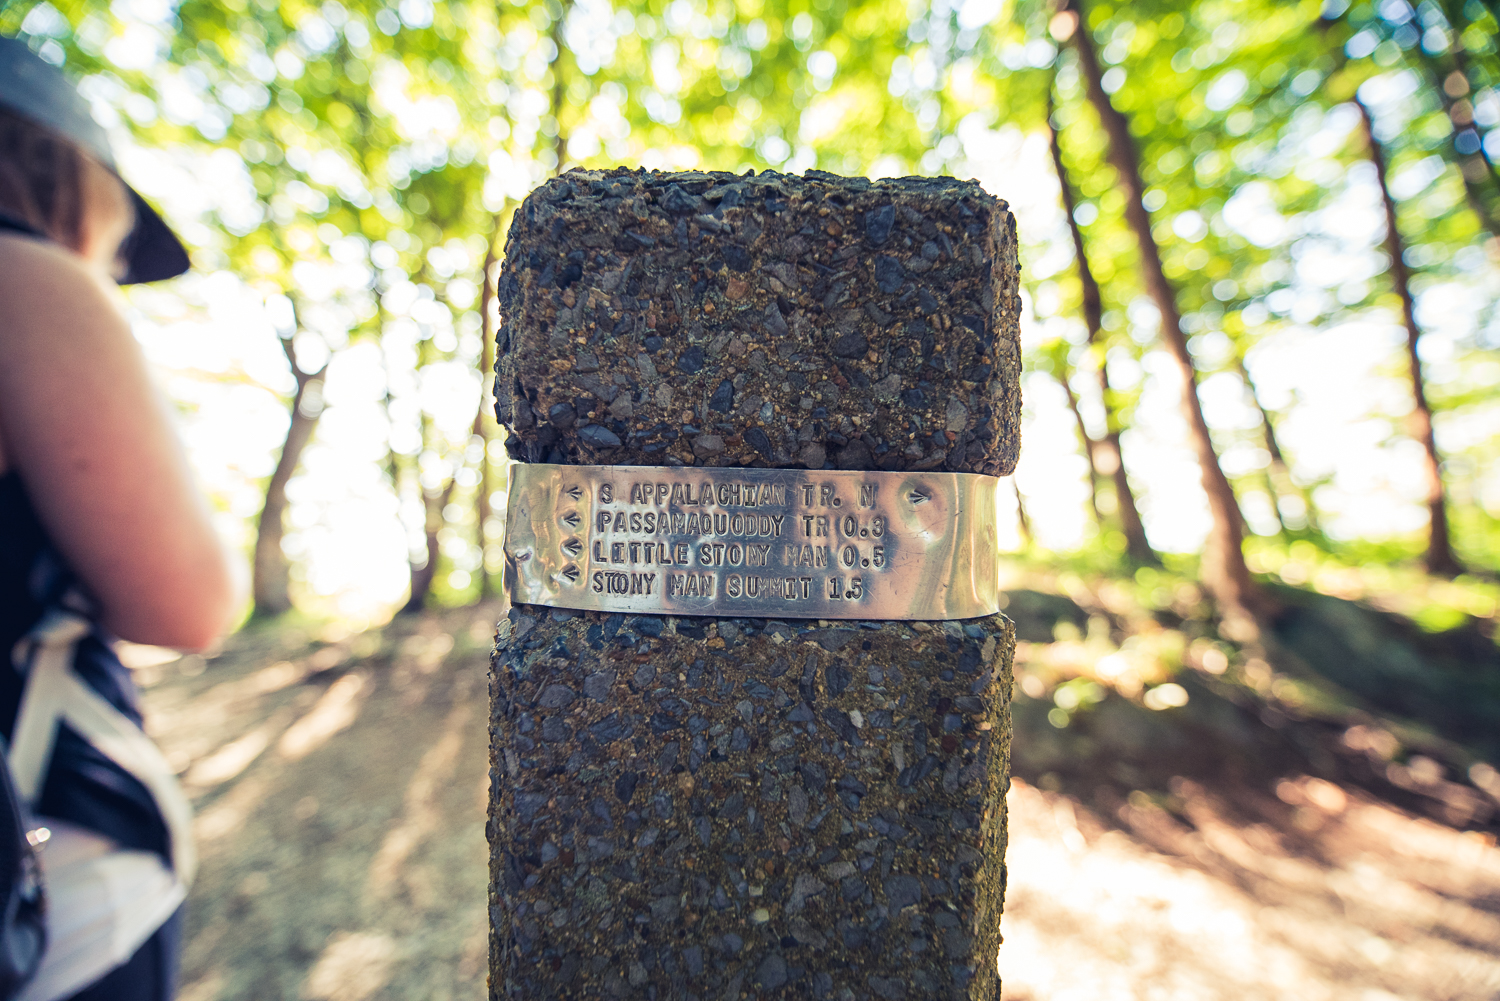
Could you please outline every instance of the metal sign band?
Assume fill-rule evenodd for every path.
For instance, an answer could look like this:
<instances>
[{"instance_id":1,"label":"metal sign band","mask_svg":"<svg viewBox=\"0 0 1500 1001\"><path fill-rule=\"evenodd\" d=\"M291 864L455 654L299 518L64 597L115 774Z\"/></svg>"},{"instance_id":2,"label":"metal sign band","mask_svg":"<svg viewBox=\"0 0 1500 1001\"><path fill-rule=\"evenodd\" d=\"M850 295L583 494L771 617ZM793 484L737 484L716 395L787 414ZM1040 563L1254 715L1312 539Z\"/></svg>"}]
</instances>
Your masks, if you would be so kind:
<instances>
[{"instance_id":1,"label":"metal sign band","mask_svg":"<svg viewBox=\"0 0 1500 1001\"><path fill-rule=\"evenodd\" d=\"M736 617L902 620L963 619L998 611L995 477L961 473L518 464L511 466L505 551L507 585L512 602L615 612Z\"/></svg>"}]
</instances>

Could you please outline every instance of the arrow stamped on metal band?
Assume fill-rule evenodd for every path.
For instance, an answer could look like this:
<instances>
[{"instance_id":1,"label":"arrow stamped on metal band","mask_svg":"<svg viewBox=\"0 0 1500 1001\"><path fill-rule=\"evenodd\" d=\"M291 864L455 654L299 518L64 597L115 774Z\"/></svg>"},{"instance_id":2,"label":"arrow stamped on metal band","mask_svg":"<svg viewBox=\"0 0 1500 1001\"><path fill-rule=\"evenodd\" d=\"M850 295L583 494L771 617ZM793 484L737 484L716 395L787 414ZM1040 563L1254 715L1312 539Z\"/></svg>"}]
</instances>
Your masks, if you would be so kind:
<instances>
[{"instance_id":1,"label":"arrow stamped on metal band","mask_svg":"<svg viewBox=\"0 0 1500 1001\"><path fill-rule=\"evenodd\" d=\"M987 615L998 611L995 478L976 474L520 464L512 466L505 548L507 585L512 602L617 612L735 617L899 619L947 620Z\"/></svg>"}]
</instances>

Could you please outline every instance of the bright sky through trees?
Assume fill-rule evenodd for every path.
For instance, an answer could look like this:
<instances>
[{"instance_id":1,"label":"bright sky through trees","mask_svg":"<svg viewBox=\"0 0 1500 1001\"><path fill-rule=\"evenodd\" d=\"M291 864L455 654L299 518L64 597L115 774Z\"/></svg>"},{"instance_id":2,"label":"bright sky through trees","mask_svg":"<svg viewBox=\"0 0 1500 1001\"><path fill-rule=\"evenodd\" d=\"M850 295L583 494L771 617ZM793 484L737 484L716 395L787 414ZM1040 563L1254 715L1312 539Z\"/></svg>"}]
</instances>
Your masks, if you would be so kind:
<instances>
[{"instance_id":1,"label":"bright sky through trees","mask_svg":"<svg viewBox=\"0 0 1500 1001\"><path fill-rule=\"evenodd\" d=\"M498 554L478 549L473 499L486 449L471 437L480 397L482 263L504 235L496 220L560 165L973 176L1015 208L1023 242L1026 432L1017 481L1039 545L1060 550L1116 543L1094 523L1076 421L1046 358L1064 358L1085 426L1097 440L1106 427L1056 175L1043 128L1047 89L1104 305L1102 356L1125 429L1121 447L1152 546L1168 553L1197 551L1210 524L1198 472L1123 212L1123 197L1071 50L1059 45L1046 4L989 0L783 0L533 3L339 2L6 0L0 23L74 74L118 144L127 178L166 210L195 251L196 273L169 285L129 293L138 331L182 411L192 453L230 534L249 552L266 485L287 432L293 383L281 337L306 373L327 366L325 382L300 406L317 427L287 490L285 550L307 605L373 617L401 603L431 529L441 552L436 597L463 601ZM1335 540L1423 537L1422 447L1405 432L1411 397L1401 322L1388 277L1380 187L1365 151L1354 94L1372 111L1399 211L1459 554L1476 563L1494 557L1500 508L1499 244L1487 215L1500 201L1492 164L1500 154L1500 81L1493 12L1484 0L1368 3L1156 0L1086 7L1111 102L1132 122L1152 224L1196 363L1204 412L1252 538L1319 529ZM1270 477L1262 410L1268 414L1295 483ZM1019 547L1013 514L1005 513L1001 538Z\"/></svg>"}]
</instances>

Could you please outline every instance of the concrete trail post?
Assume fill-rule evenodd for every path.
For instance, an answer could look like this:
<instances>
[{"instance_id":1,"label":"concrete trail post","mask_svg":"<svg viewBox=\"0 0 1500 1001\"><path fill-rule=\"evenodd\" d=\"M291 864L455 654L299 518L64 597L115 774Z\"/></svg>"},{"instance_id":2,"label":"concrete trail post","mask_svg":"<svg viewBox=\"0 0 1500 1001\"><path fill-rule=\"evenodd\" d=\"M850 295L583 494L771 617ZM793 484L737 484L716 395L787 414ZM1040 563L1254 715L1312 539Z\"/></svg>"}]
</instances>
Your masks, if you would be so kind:
<instances>
[{"instance_id":1,"label":"concrete trail post","mask_svg":"<svg viewBox=\"0 0 1500 1001\"><path fill-rule=\"evenodd\" d=\"M996 959L1004 888L1013 629L1003 615L939 622L798 619L793 587L781 618L659 616L516 605L502 624L491 676L491 998L640 998L999 999ZM519 463L1010 473L1019 445L1018 287L1014 222L1006 206L969 181L915 178L871 182L812 171L805 176L572 171L538 188L515 215L500 284L496 409ZM706 588L726 586L722 571L704 571ZM591 518L602 498L582 496L579 509Z\"/></svg>"}]
</instances>

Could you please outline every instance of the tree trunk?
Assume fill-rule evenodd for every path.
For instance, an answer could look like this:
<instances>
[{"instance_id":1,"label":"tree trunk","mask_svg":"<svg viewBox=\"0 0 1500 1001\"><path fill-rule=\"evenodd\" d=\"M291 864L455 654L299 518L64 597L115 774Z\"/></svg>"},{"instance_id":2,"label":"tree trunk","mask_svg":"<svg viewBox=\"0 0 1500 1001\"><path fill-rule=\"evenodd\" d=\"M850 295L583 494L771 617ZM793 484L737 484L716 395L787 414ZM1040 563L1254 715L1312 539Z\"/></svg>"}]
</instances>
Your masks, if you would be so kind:
<instances>
[{"instance_id":1,"label":"tree trunk","mask_svg":"<svg viewBox=\"0 0 1500 1001\"><path fill-rule=\"evenodd\" d=\"M1030 548L1035 540L1030 521L1026 508L1024 499L1014 475L1010 477L1017 508L1017 518L1018 528L1023 547Z\"/></svg>"},{"instance_id":2,"label":"tree trunk","mask_svg":"<svg viewBox=\"0 0 1500 1001\"><path fill-rule=\"evenodd\" d=\"M1053 98L1052 86L1049 82L1048 95L1047 133L1055 170L1060 186L1063 204L1074 246L1077 269L1081 285L1082 312L1086 325L1089 347L1093 356L1106 420L1106 432L1103 440L1096 443L1104 461L1091 452L1090 462L1097 475L1100 466L1113 466L1106 472L1112 477L1116 498L1117 512L1126 541L1126 554L1137 562L1159 565L1160 561L1146 537L1134 494L1123 461L1119 413L1114 404L1107 370L1102 328L1102 294L1091 269L1081 228L1074 217L1076 201L1056 131L1052 127Z\"/></svg>"},{"instance_id":3,"label":"tree trunk","mask_svg":"<svg viewBox=\"0 0 1500 1001\"><path fill-rule=\"evenodd\" d=\"M1479 141L1478 151L1475 155L1488 171L1484 178L1490 191L1487 218L1492 228L1490 232L1500 234L1500 206L1496 200L1500 195L1496 190L1500 185L1495 176L1496 161L1485 141L1493 127L1483 127L1474 116L1472 101L1468 101L1468 106L1455 115L1453 106L1445 104L1455 128L1455 134L1465 128L1472 128ZM1460 76L1466 88L1471 87L1468 52L1456 36L1452 50L1454 69ZM1465 94L1472 92L1466 89Z\"/></svg>"},{"instance_id":4,"label":"tree trunk","mask_svg":"<svg viewBox=\"0 0 1500 1001\"><path fill-rule=\"evenodd\" d=\"M455 486L455 479L451 475L439 491L423 491L425 542L425 562L421 565L412 564L410 568L410 596L400 614L415 614L423 610L431 590L441 556L440 533L445 523L443 513L451 499Z\"/></svg>"},{"instance_id":5,"label":"tree trunk","mask_svg":"<svg viewBox=\"0 0 1500 1001\"><path fill-rule=\"evenodd\" d=\"M1081 0L1070 0L1069 5L1077 20L1072 36L1090 102L1094 105L1108 138L1108 153L1125 189L1125 217L1137 240L1144 283L1161 316L1161 337L1178 370L1183 411L1211 512L1212 526L1205 544L1200 573L1204 584L1225 612L1267 617L1278 609L1270 597L1251 580L1242 549L1242 517L1233 489L1223 472L1197 394L1196 371L1181 324L1174 288L1166 277L1148 212L1141 201L1145 193L1136 146L1125 118L1112 104L1102 86L1102 74L1089 32Z\"/></svg>"},{"instance_id":6,"label":"tree trunk","mask_svg":"<svg viewBox=\"0 0 1500 1001\"><path fill-rule=\"evenodd\" d=\"M1125 538L1127 555L1142 564L1159 565L1160 559L1149 543L1123 461L1120 426L1116 409L1106 405L1106 416L1109 422L1105 438L1099 443L1102 456L1101 467L1111 467L1105 470L1112 478L1117 502L1117 511ZM1096 361L1101 392L1107 398L1111 391L1102 351Z\"/></svg>"},{"instance_id":7,"label":"tree trunk","mask_svg":"<svg viewBox=\"0 0 1500 1001\"><path fill-rule=\"evenodd\" d=\"M1263 441L1270 457L1267 472L1268 489L1275 505L1280 496L1289 491L1294 492L1302 502L1305 512L1306 530L1316 534L1321 532L1311 491L1299 485L1293 477L1280 445L1272 415L1260 401L1257 387L1249 372L1242 355L1236 353L1235 360L1238 372L1261 419ZM1277 504L1276 514L1284 536L1290 532Z\"/></svg>"},{"instance_id":8,"label":"tree trunk","mask_svg":"<svg viewBox=\"0 0 1500 1001\"><path fill-rule=\"evenodd\" d=\"M1407 266L1404 260L1404 243L1398 226L1396 205L1387 185L1387 167L1384 152L1374 134L1373 119L1366 105L1356 95L1354 102L1360 113L1368 155L1375 168L1382 195L1387 231L1385 245L1390 261L1390 276L1401 305L1413 399L1413 409L1409 418L1409 432L1424 449L1425 498L1429 511L1429 540L1424 562L1429 574L1454 577L1463 569L1452 551L1440 457L1435 439L1431 407L1427 399L1419 352L1420 328L1417 322Z\"/></svg>"},{"instance_id":9,"label":"tree trunk","mask_svg":"<svg viewBox=\"0 0 1500 1001\"><path fill-rule=\"evenodd\" d=\"M566 98L566 86L561 69L563 55L566 50L563 30L565 22L572 6L572 0L566 0L559 5L559 13L551 25L550 34L556 54L552 63L553 84L550 96L551 111L557 126L557 133L554 139L554 151L556 162L553 169L554 176L562 173L566 151L566 138L562 127L561 114Z\"/></svg>"},{"instance_id":10,"label":"tree trunk","mask_svg":"<svg viewBox=\"0 0 1500 1001\"><path fill-rule=\"evenodd\" d=\"M491 319L495 298L494 278L491 273L496 261L495 247L501 235L499 231L501 216L496 214L496 233L491 236L483 266L480 303L482 343L479 365L481 380L480 400L473 424L473 435L480 441L479 476L476 501L476 539L479 550L479 585L478 600L483 601L495 596L494 585L486 566L485 555L489 542L486 527L492 515L490 499L490 462L488 454L488 427L484 418L491 405L485 388L493 383L493 348L495 332Z\"/></svg>"},{"instance_id":11,"label":"tree trunk","mask_svg":"<svg viewBox=\"0 0 1500 1001\"><path fill-rule=\"evenodd\" d=\"M1451 19L1451 11L1444 10L1453 27L1449 50L1445 56L1429 52L1419 44L1413 50L1426 71L1427 81L1439 99L1450 121L1451 131L1447 141L1450 158L1459 168L1468 202L1483 227L1494 237L1500 237L1500 187L1493 170L1494 165L1483 143L1484 134L1475 119L1468 73L1468 58L1461 39L1460 23ZM1465 154L1460 148L1467 132L1477 148Z\"/></svg>"},{"instance_id":12,"label":"tree trunk","mask_svg":"<svg viewBox=\"0 0 1500 1001\"><path fill-rule=\"evenodd\" d=\"M283 614L292 608L289 593L289 564L281 548L284 535L284 515L287 503L286 488L299 463L301 454L311 438L321 412L321 390L326 365L314 372L306 372L298 365L291 338L279 338L296 382L296 388L290 405L289 426L278 460L266 488L264 504L258 520L252 567L253 617L268 617ZM309 403L309 392L317 403Z\"/></svg>"},{"instance_id":13,"label":"tree trunk","mask_svg":"<svg viewBox=\"0 0 1500 1001\"><path fill-rule=\"evenodd\" d=\"M423 573L434 564L430 557L430 544L429 540L429 556L424 565L419 567L412 559L408 550L409 586L409 598L397 614L408 614L421 609L431 577L429 572L424 580ZM400 515L402 504L402 469L400 457L391 446L388 438L385 472L397 505L398 518L404 534L406 526ZM386 385L382 405L389 429L394 427L389 361L382 344L381 359L386 378ZM426 499L424 494L424 530L426 526ZM377 321L383 328L383 315L377 315Z\"/></svg>"},{"instance_id":14,"label":"tree trunk","mask_svg":"<svg viewBox=\"0 0 1500 1001\"><path fill-rule=\"evenodd\" d=\"M1073 391L1069 382L1070 372L1064 359L1058 358L1053 361L1054 367L1053 374L1064 390L1069 407L1074 417L1082 450L1087 462L1089 473L1089 498L1091 511L1095 522L1102 532L1106 525L1098 503L1098 496L1100 485L1100 474L1095 454L1098 444L1089 433L1076 395Z\"/></svg>"},{"instance_id":15,"label":"tree trunk","mask_svg":"<svg viewBox=\"0 0 1500 1001\"><path fill-rule=\"evenodd\" d=\"M1265 489L1278 525L1278 534L1284 539L1289 537L1289 529L1280 507L1281 488L1278 482L1278 474L1289 480L1289 476L1269 414L1261 404L1254 385L1242 358L1236 355L1237 367L1251 401L1260 417L1264 441L1269 457L1268 463L1262 472Z\"/></svg>"}]
</instances>

